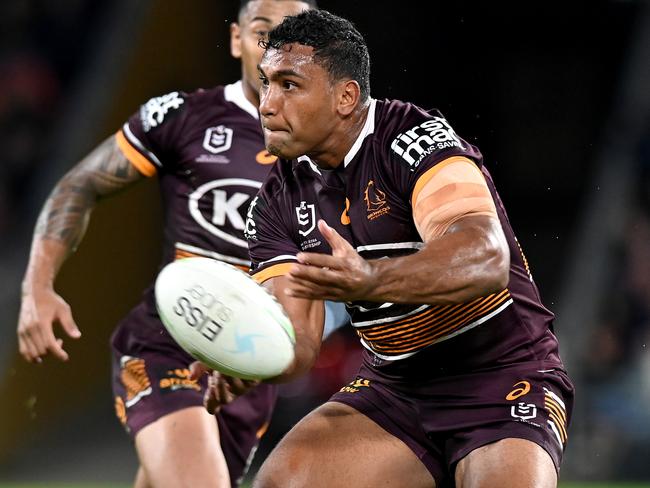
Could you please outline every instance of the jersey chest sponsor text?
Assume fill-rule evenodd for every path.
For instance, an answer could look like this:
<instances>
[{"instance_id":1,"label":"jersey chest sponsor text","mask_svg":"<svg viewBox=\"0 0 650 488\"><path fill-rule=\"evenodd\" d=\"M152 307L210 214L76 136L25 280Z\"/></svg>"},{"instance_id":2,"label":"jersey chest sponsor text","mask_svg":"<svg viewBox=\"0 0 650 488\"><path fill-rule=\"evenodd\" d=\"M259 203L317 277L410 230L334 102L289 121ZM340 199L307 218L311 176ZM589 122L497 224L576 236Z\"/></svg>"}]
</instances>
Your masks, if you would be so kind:
<instances>
[{"instance_id":1,"label":"jersey chest sponsor text","mask_svg":"<svg viewBox=\"0 0 650 488\"><path fill-rule=\"evenodd\" d=\"M464 149L461 141L453 129L445 119L441 117L434 117L433 119L424 122L408 130L397 135L391 144L391 150L401 157L405 161L410 165L412 169L416 168L423 159L428 155L436 151L454 147Z\"/></svg>"},{"instance_id":2,"label":"jersey chest sponsor text","mask_svg":"<svg viewBox=\"0 0 650 488\"><path fill-rule=\"evenodd\" d=\"M247 244L243 234L245 228L246 212L249 205L261 185L260 181L242 178L227 178L210 181L200 186L189 195L188 202L189 213L199 226L218 238L242 248L247 248Z\"/></svg>"}]
</instances>

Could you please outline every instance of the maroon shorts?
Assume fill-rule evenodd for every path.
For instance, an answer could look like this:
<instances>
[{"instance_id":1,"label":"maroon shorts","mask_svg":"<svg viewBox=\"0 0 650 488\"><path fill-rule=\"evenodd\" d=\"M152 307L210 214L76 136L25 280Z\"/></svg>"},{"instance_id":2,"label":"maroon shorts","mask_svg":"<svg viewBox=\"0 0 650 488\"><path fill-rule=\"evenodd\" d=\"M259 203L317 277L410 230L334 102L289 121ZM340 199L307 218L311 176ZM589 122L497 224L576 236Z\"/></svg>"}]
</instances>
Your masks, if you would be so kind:
<instances>
[{"instance_id":1,"label":"maroon shorts","mask_svg":"<svg viewBox=\"0 0 650 488\"><path fill-rule=\"evenodd\" d=\"M544 369L543 363L521 363L478 371L451 374L413 383L399 382L394 379L384 380L364 363L356 379L333 396L330 400L347 404L364 414L390 433L400 439L416 454L433 476L438 486L453 486L455 465L475 448L506 438L522 438L536 443L548 452L559 471L573 405L573 386L565 372L559 369Z\"/></svg>"},{"instance_id":2,"label":"maroon shorts","mask_svg":"<svg viewBox=\"0 0 650 488\"><path fill-rule=\"evenodd\" d=\"M141 310L145 307L138 307L117 329L113 337L113 355L112 382L117 416L129 434L133 437L144 427L165 415L190 407L203 405L203 395L207 382L205 375L198 384L190 380L188 366L194 360L172 342L161 338L166 332L161 330L159 338L152 340L151 336L139 338L137 333L143 330L143 320L149 321L149 317ZM221 447L228 465L232 486L238 486L246 471L261 437L269 423L277 395L277 386L262 384L221 409L216 418L219 429ZM134 329L136 323L141 329Z\"/></svg>"}]
</instances>

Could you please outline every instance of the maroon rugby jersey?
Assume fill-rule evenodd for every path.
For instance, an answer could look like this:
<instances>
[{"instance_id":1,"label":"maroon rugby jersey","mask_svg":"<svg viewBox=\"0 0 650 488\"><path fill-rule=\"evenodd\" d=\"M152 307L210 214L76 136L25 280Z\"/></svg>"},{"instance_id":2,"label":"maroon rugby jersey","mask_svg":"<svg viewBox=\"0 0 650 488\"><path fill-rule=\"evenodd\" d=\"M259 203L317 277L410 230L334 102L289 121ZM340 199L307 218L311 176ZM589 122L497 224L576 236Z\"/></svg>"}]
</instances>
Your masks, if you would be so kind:
<instances>
[{"instance_id":1,"label":"maroon rugby jersey","mask_svg":"<svg viewBox=\"0 0 650 488\"><path fill-rule=\"evenodd\" d=\"M250 264L247 243L243 235L247 208L276 159L265 150L257 109L245 98L241 82L230 85L188 93L174 92L149 100L127 121L116 135L119 147L128 159L144 174L149 176L158 175L164 211L164 232L163 265L179 257L198 255L211 257L230 263L248 271ZM152 287L144 294L149 314L156 319L153 292ZM149 320L153 328L162 329L159 320ZM165 333L161 333L162 341L172 340Z\"/></svg>"},{"instance_id":2,"label":"maroon rugby jersey","mask_svg":"<svg viewBox=\"0 0 650 488\"><path fill-rule=\"evenodd\" d=\"M417 251L424 245L413 222L411 197L421 178L441 161L456 156L468 157L481 168L495 202L498 215L510 247L511 258L510 279L508 287L500 292L465 303L450 305L433 305L356 302L347 304L352 321L373 365L415 364L428 367L485 367L502 362L537 361L548 367L562 366L557 351L557 342L551 330L553 314L543 306L492 179L483 165L482 156L478 149L460 138L439 112L429 113L411 104L395 101L372 100L365 126L341 165L333 170L320 169L305 156L291 161L281 160L274 168L249 209L246 232L253 264L252 271L258 281L284 274L299 251L331 253L329 246L315 225L321 217L338 231L365 259L403 256Z\"/></svg>"}]
</instances>

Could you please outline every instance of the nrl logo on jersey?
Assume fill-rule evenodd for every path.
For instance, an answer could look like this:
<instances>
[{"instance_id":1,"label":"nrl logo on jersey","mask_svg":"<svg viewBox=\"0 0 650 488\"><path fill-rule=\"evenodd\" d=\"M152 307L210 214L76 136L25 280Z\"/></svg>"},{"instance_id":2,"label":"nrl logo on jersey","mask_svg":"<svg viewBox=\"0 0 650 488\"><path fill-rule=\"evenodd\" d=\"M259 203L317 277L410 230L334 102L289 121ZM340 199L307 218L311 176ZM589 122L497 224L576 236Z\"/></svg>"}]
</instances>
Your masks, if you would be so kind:
<instances>
[{"instance_id":1,"label":"nrl logo on jersey","mask_svg":"<svg viewBox=\"0 0 650 488\"><path fill-rule=\"evenodd\" d=\"M219 126L208 128L205 133L203 143L203 148L213 154L217 154L229 150L232 144L233 130L220 124Z\"/></svg>"},{"instance_id":2,"label":"nrl logo on jersey","mask_svg":"<svg viewBox=\"0 0 650 488\"><path fill-rule=\"evenodd\" d=\"M425 157L436 151L452 147L464 149L464 147L453 129L443 117L436 117L412 128L398 135L391 144L391 149L405 160L410 166L413 171Z\"/></svg>"},{"instance_id":3,"label":"nrl logo on jersey","mask_svg":"<svg viewBox=\"0 0 650 488\"><path fill-rule=\"evenodd\" d=\"M184 99L175 91L162 96L152 98L141 107L140 112L140 116L142 123L143 130L147 132L152 128L156 127L162 123L170 109L177 109L184 103Z\"/></svg>"},{"instance_id":4,"label":"nrl logo on jersey","mask_svg":"<svg viewBox=\"0 0 650 488\"><path fill-rule=\"evenodd\" d=\"M296 207L296 212L299 228L299 234L306 237L308 235L314 230L316 224L315 213L315 208L314 204L308 204L304 201L301 201L299 206Z\"/></svg>"}]
</instances>

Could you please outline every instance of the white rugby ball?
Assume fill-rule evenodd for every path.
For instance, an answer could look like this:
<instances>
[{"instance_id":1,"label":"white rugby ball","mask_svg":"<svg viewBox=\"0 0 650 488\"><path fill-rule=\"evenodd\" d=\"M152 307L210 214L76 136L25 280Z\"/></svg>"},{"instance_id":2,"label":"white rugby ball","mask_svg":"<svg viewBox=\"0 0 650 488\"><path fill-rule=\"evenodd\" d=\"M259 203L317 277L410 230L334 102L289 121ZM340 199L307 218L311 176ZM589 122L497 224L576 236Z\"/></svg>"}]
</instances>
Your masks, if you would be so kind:
<instances>
[{"instance_id":1,"label":"white rugby ball","mask_svg":"<svg viewBox=\"0 0 650 488\"><path fill-rule=\"evenodd\" d=\"M226 263L203 257L191 257L174 261L165 266L158 275L155 285L156 304L162 322L173 338L188 354L212 368L228 375L245 379L263 379L275 376L283 372L294 358L295 333L291 323L277 300L246 273Z\"/></svg>"}]
</instances>

